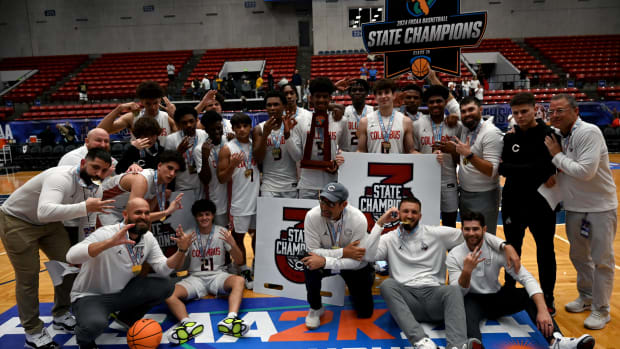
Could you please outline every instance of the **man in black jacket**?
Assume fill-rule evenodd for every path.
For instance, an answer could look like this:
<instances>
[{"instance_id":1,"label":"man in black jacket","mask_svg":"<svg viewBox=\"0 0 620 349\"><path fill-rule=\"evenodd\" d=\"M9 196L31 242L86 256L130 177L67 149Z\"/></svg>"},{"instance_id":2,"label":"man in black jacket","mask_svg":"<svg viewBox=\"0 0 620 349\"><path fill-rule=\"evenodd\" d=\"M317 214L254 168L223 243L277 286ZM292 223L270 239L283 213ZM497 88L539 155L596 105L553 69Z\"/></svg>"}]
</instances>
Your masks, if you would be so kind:
<instances>
[{"instance_id":1,"label":"man in black jacket","mask_svg":"<svg viewBox=\"0 0 620 349\"><path fill-rule=\"evenodd\" d=\"M520 256L526 226L530 229L537 247L537 257L539 277L545 300L550 313L555 316L554 299L553 293L556 279L556 263L554 249L554 241L556 214L538 190L541 185L552 187L555 183L556 168L551 161L551 156L545 151L546 147L544 143L545 137L553 134L553 130L542 121L535 119L535 99L533 93L517 93L512 99L510 103L513 115L517 123L514 132L505 134L502 155L502 161L499 166L499 173L506 178L502 196L502 215L506 239L516 250ZM506 273L506 285L514 287L516 281Z\"/></svg>"}]
</instances>

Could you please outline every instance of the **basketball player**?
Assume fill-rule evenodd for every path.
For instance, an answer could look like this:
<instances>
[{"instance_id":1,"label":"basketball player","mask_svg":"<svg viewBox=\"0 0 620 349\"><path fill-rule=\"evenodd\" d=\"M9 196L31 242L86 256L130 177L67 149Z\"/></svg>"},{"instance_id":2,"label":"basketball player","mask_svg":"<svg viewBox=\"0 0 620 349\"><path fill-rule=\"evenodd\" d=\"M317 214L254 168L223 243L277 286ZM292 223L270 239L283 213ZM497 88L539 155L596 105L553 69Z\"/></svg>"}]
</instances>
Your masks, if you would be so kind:
<instances>
[{"instance_id":1,"label":"basketball player","mask_svg":"<svg viewBox=\"0 0 620 349\"><path fill-rule=\"evenodd\" d=\"M200 103L195 107L196 111L200 114L207 112L212 110L216 112L221 116L222 114L222 106L225 100L223 96L215 90L209 90L204 96ZM222 122L224 129L225 134L228 140L232 140L234 138L234 134L230 121L227 119L223 118ZM199 129L205 129L205 127L199 120L197 127Z\"/></svg>"},{"instance_id":2,"label":"basketball player","mask_svg":"<svg viewBox=\"0 0 620 349\"><path fill-rule=\"evenodd\" d=\"M305 241L308 253L302 260L305 266L304 271L308 302L311 308L305 319L307 329L317 329L320 324L320 317L324 314L325 310L321 303L321 283L323 278L339 274L344 280L350 292L352 304L358 318L370 318L373 312L372 287L374 280L374 268L364 259L366 243L367 221L364 214L358 209L347 204L348 191L342 183L333 182L326 185L320 192L319 205L313 208L306 213L304 224Z\"/></svg>"},{"instance_id":3,"label":"basketball player","mask_svg":"<svg viewBox=\"0 0 620 349\"><path fill-rule=\"evenodd\" d=\"M404 103L400 109L401 112L415 122L423 115L418 109L422 103L422 98L423 94L422 89L416 84L412 83L406 85L403 89L401 95L402 100Z\"/></svg>"},{"instance_id":4,"label":"basketball player","mask_svg":"<svg viewBox=\"0 0 620 349\"><path fill-rule=\"evenodd\" d=\"M316 199L320 190L328 183L336 181L338 168L344 161L339 149L346 149L346 124L343 120L337 121L333 118L333 113L328 111L331 100L331 95L336 88L330 79L325 77L317 77L310 82L310 99L315 109L315 113L323 113L328 115L328 128L330 140L330 149L332 164L328 169L318 169L302 168L298 185L300 198L311 199ZM300 120L299 115L297 118L287 117L285 121L285 130L291 130L292 142L287 140L285 146L295 161L302 160L308 136L312 139L311 149L311 160L323 160L323 154L325 141L322 128L316 127L314 135L309 135L311 128L312 116L306 117Z\"/></svg>"},{"instance_id":5,"label":"basketball player","mask_svg":"<svg viewBox=\"0 0 620 349\"><path fill-rule=\"evenodd\" d=\"M168 150L176 151L181 154L185 160L187 170L179 173L175 182L175 189L171 196L176 198L178 194L183 193L182 200L182 209L175 212L169 219L169 223L174 227L180 224L184 227L193 225L193 219L189 213L192 203L204 197L204 191L198 173L194 155L195 151L201 148L203 143L207 139L207 135L204 130L196 129L197 121L197 111L193 108L185 105L178 108L175 112L175 121L179 127L178 131L167 137L165 147Z\"/></svg>"},{"instance_id":6,"label":"basketball player","mask_svg":"<svg viewBox=\"0 0 620 349\"><path fill-rule=\"evenodd\" d=\"M151 221L148 202L141 198L134 198L127 203L127 208L123 213L124 223L105 226L98 229L81 242L71 248L66 254L67 262L82 265L71 290L72 308L76 317L75 331L77 343L81 348L97 348L95 340L108 326L109 313L118 312L116 317L120 323L130 327L153 307L162 302L173 294L174 287L167 275L182 267L187 251L196 237L194 233L184 235L182 227L178 227L175 237L170 238L177 243L178 250L168 258L164 256L156 239L149 230ZM139 277L143 262L147 262L160 277Z\"/></svg>"},{"instance_id":7,"label":"basketball player","mask_svg":"<svg viewBox=\"0 0 620 349\"><path fill-rule=\"evenodd\" d=\"M595 341L590 335L585 334L578 338L563 337L559 328L548 312L542 291L536 280L525 268L521 267L518 273L508 267L504 256L488 247L489 240L495 238L487 233L483 214L475 212L465 212L462 217L464 242L452 249L447 256L446 263L449 274L450 285L458 286L465 296L464 300L467 322L467 336L482 340L480 329L480 323L483 318L493 319L525 310L534 324L535 323L550 345L549 349L590 349L594 347ZM502 267L525 287L519 289L508 286L501 287L498 280L499 272Z\"/></svg>"},{"instance_id":8,"label":"basketball player","mask_svg":"<svg viewBox=\"0 0 620 349\"><path fill-rule=\"evenodd\" d=\"M114 199L114 208L110 209L107 213L101 214L98 217L102 225L110 225L122 222L123 218L122 214L128 201L134 198L143 198L148 201L155 200L150 206L158 208L158 211L151 213L151 219L155 221L162 220L171 215L180 207L183 194L178 194L168 208L165 207L166 201L166 188L169 183L172 182L179 172L185 171L185 162L181 155L174 151L164 151L160 157L160 162L156 170L150 169L146 169L137 173L125 173L114 176L111 180L107 182L102 186L104 200Z\"/></svg>"},{"instance_id":9,"label":"basketball player","mask_svg":"<svg viewBox=\"0 0 620 349\"><path fill-rule=\"evenodd\" d=\"M255 253L256 239L256 204L259 193L259 187L260 175L256 160L253 153L252 141L250 137L252 121L248 115L243 113L235 113L231 119L236 138L223 146L220 152L217 172L218 180L222 183L231 182L231 202L230 213L233 218L233 223L235 232L234 237L242 252L244 262L240 272L246 280L246 287L252 290L253 284L250 269L245 265L246 253L243 241L246 232L252 237L252 247Z\"/></svg>"},{"instance_id":10,"label":"basketball player","mask_svg":"<svg viewBox=\"0 0 620 349\"><path fill-rule=\"evenodd\" d=\"M424 101L428 105L429 115L422 115L418 120L414 122L414 141L416 150L423 154L437 154L442 157L441 164L441 203L440 207L441 213L442 225L456 227L456 222L458 207L458 194L456 170L456 161L445 145L454 137L460 137L462 130L462 125L459 121L455 127L450 127L447 122L445 116L445 107L449 92L445 87L438 85L431 85L424 92ZM443 155L442 150L449 153Z\"/></svg>"},{"instance_id":11,"label":"basketball player","mask_svg":"<svg viewBox=\"0 0 620 349\"><path fill-rule=\"evenodd\" d=\"M116 173L118 174L126 172L135 165L139 166L142 170L149 168L156 169L159 162L159 156L163 149L163 145L158 142L158 137L161 132L161 128L155 119L149 118L141 118L135 122L132 133L136 139L131 141L130 145L123 154L116 167Z\"/></svg>"},{"instance_id":12,"label":"basketball player","mask_svg":"<svg viewBox=\"0 0 620 349\"><path fill-rule=\"evenodd\" d=\"M374 108L370 105L366 105L366 98L370 90L370 87L365 79L355 79L350 82L348 93L351 98L352 104L346 107L344 111L344 118L347 124L347 147L343 150L353 152L357 151L358 145L358 138L357 133L360 120L374 111Z\"/></svg>"},{"instance_id":13,"label":"basketball player","mask_svg":"<svg viewBox=\"0 0 620 349\"><path fill-rule=\"evenodd\" d=\"M39 302L38 291L40 266L39 249L43 251L50 260L65 262L65 256L70 246L68 235L61 222L85 216L93 212L105 212L113 202L101 200L101 191L97 185L108 170L111 162L109 153L99 148L90 149L79 166L57 166L44 171L31 179L13 192L0 208L0 237L15 273L15 292L20 321L25 333L26 347L52 349L60 347L48 333L39 317ZM75 325L75 320L69 311L70 305L69 295L74 277L66 276L62 284L54 287L53 325L55 329L73 332ZM94 227L94 221L86 223L87 228Z\"/></svg>"},{"instance_id":14,"label":"basketball player","mask_svg":"<svg viewBox=\"0 0 620 349\"><path fill-rule=\"evenodd\" d=\"M216 209L214 221L215 224L224 227L228 227L229 223L228 210L228 190L227 183L220 183L217 176L217 171L220 153L222 148L227 142L227 138L224 134L222 122L222 117L214 109L203 113L201 120L201 124L205 126L208 138L201 147L196 149L194 155L199 176L204 186L208 188L208 195L210 200L215 203Z\"/></svg>"},{"instance_id":15,"label":"basketball player","mask_svg":"<svg viewBox=\"0 0 620 349\"><path fill-rule=\"evenodd\" d=\"M184 300L200 299L209 294L217 296L222 295L228 295L229 312L226 318L219 322L217 326L220 333L238 337L248 332L249 328L238 316L244 289L244 278L236 275L229 274L226 270L225 252L229 252L235 263L239 265L244 264L242 253L229 230L214 224L213 220L216 210L215 204L209 200L200 200L194 203L191 210L196 222L194 227L185 231L193 232L197 235L196 239L189 248L189 258L186 259L185 264L189 271L189 276L176 283L174 293L165 301L173 315L181 322L168 335L169 341L173 344L183 344L202 333L204 325L197 321L191 319L188 315ZM234 331L238 326L239 332Z\"/></svg>"},{"instance_id":16,"label":"basketball player","mask_svg":"<svg viewBox=\"0 0 620 349\"><path fill-rule=\"evenodd\" d=\"M312 112L303 108L298 106L297 103L298 97L296 88L290 83L284 85L281 89L282 93L284 94L287 101L285 108L285 113L289 115L294 119L296 119L299 117L304 117L312 118Z\"/></svg>"},{"instance_id":17,"label":"basketball player","mask_svg":"<svg viewBox=\"0 0 620 349\"><path fill-rule=\"evenodd\" d=\"M284 124L282 118L286 101L286 99L282 93L274 91L268 91L265 97L265 105L269 118L255 127L253 131L254 147L254 152L256 160L262 164L262 170L261 196L267 197L294 198L298 198L297 185L297 170L296 163L288 153L288 149L284 146L287 138L284 134Z\"/></svg>"},{"instance_id":18,"label":"basketball player","mask_svg":"<svg viewBox=\"0 0 620 349\"><path fill-rule=\"evenodd\" d=\"M381 79L373 85L375 96L379 108L360 120L358 130L358 152L381 153L417 153L413 144L413 123L411 119L406 117L394 108L394 104L396 85L391 79Z\"/></svg>"},{"instance_id":19,"label":"basketball player","mask_svg":"<svg viewBox=\"0 0 620 349\"><path fill-rule=\"evenodd\" d=\"M414 348L427 349L437 349L436 345L425 333L419 322L435 322L443 320L446 326L447 348L469 349L482 347L480 341L474 338L468 339L466 333L466 318L462 294L458 287L445 284L446 269L445 264L447 251L463 242L463 235L460 230L450 227L419 224L421 217L421 202L415 197L402 198L398 208L392 207L383 214L372 228L366 253L378 260L390 260L389 276L380 286L380 290L392 316ZM513 248L498 238L492 237L489 244L496 251L503 251L510 265L519 271L520 261ZM400 220L399 228L382 235L384 225L394 222ZM378 247L373 241L378 238ZM376 246L376 251L371 250Z\"/></svg>"},{"instance_id":20,"label":"basketball player","mask_svg":"<svg viewBox=\"0 0 620 349\"><path fill-rule=\"evenodd\" d=\"M132 130L134 124L139 118L146 117L155 118L162 129L162 133L159 137L160 144L165 144L165 140L166 136L177 130L173 118L176 107L168 99L165 95L163 88L156 81L145 81L137 85L136 94L143 108L143 109L136 103L132 102L119 105L102 120L97 126L104 129L111 134L117 133L125 129ZM166 106L164 111L160 111L160 105L162 98ZM130 111L121 115L125 110Z\"/></svg>"},{"instance_id":21,"label":"basketball player","mask_svg":"<svg viewBox=\"0 0 620 349\"><path fill-rule=\"evenodd\" d=\"M475 210L484 214L488 233L495 235L499 210L500 195L498 170L503 146L503 137L500 130L490 121L483 121L481 102L472 95L463 99L460 104L461 108L462 122L464 126L461 138L450 142L455 148L460 157L458 177L460 189L459 208L461 212Z\"/></svg>"}]
</instances>

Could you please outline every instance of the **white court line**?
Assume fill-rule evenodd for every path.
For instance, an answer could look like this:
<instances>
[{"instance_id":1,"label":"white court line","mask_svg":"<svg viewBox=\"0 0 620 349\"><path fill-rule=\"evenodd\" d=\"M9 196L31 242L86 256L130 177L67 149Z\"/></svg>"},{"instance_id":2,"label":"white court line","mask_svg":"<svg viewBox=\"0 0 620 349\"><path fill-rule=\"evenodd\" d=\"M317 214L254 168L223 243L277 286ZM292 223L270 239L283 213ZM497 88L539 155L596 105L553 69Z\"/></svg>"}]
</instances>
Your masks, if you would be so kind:
<instances>
[{"instance_id":1,"label":"white court line","mask_svg":"<svg viewBox=\"0 0 620 349\"><path fill-rule=\"evenodd\" d=\"M555 235L554 237L570 245L570 242L566 239L556 234ZM617 270L620 270L620 267L618 265L614 265ZM565 224L560 224L563 225ZM559 223L558 225L560 225Z\"/></svg>"},{"instance_id":2,"label":"white court line","mask_svg":"<svg viewBox=\"0 0 620 349\"><path fill-rule=\"evenodd\" d=\"M5 253L7 252L0 252L0 256L3 255L7 254Z\"/></svg>"}]
</instances>

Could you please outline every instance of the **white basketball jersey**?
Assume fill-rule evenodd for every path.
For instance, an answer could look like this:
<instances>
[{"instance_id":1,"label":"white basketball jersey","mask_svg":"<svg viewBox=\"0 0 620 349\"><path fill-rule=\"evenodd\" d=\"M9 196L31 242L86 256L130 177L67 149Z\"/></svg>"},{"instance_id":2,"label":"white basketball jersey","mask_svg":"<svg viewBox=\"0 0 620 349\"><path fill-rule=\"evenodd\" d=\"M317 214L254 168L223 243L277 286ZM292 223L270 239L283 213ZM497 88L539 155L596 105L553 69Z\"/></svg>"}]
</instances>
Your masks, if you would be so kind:
<instances>
[{"instance_id":1,"label":"white basketball jersey","mask_svg":"<svg viewBox=\"0 0 620 349\"><path fill-rule=\"evenodd\" d=\"M263 173L262 178L261 191L266 191L281 192L297 190L297 170L296 163L291 157L287 149L284 145L286 142L283 132L280 128L272 131L269 135L263 135L266 139L266 153L262 165ZM262 131L265 123L264 121L257 126ZM279 139L280 145L276 148L277 139Z\"/></svg>"},{"instance_id":2,"label":"white basketball jersey","mask_svg":"<svg viewBox=\"0 0 620 349\"><path fill-rule=\"evenodd\" d=\"M389 142L390 144L389 153L404 153L404 115L395 109L393 109L394 118L393 120L391 130L389 127L391 115L383 116L382 119L386 132L389 132ZM375 110L367 116L367 149L368 153L382 153L382 142L384 142L384 134L379 120L380 110Z\"/></svg>"},{"instance_id":3,"label":"white basketball jersey","mask_svg":"<svg viewBox=\"0 0 620 349\"><path fill-rule=\"evenodd\" d=\"M189 271L192 276L207 276L217 272L221 272L225 265L225 256L226 252L231 250L231 246L221 239L220 231L226 229L217 225L213 225L212 231L208 234L201 234L197 226L185 231L189 233L196 231L196 239L191 246Z\"/></svg>"},{"instance_id":4,"label":"white basketball jersey","mask_svg":"<svg viewBox=\"0 0 620 349\"><path fill-rule=\"evenodd\" d=\"M197 149L201 148L203 143L208 137L207 133L204 130L196 129L195 137L190 143L189 149L182 154L186 164L186 170L177 174L175 187L175 191L194 190L201 188L201 183L199 178L194 156L193 155ZM175 151L184 138L184 131L178 131L168 136L165 145L165 149Z\"/></svg>"},{"instance_id":5,"label":"white basketball jersey","mask_svg":"<svg viewBox=\"0 0 620 349\"><path fill-rule=\"evenodd\" d=\"M345 109L343 118L347 121L347 143L345 151L353 152L357 151L358 145L358 140L357 136L358 124L361 119L366 116L373 111L373 107L369 105L365 105L363 110L361 114L358 114L353 105L348 105Z\"/></svg>"},{"instance_id":6,"label":"white basketball jersey","mask_svg":"<svg viewBox=\"0 0 620 349\"><path fill-rule=\"evenodd\" d=\"M228 207L228 192L227 183L220 183L217 177L217 167L219 159L219 155L222 147L227 143L225 134L223 135L220 144L212 148L211 153L208 159L209 163L209 167L211 174L211 180L208 186L209 198L216 206L216 215L226 214ZM202 159L202 147L199 147L194 153L197 171L199 174L202 169L203 164Z\"/></svg>"},{"instance_id":7,"label":"white basketball jersey","mask_svg":"<svg viewBox=\"0 0 620 349\"><path fill-rule=\"evenodd\" d=\"M444 119L439 125L434 123L429 115L424 115L414 123L414 145L417 150L424 154L432 154L432 144L439 141L446 142L451 140L455 137L460 138L463 127L460 120L455 127L448 127ZM441 182L443 189L443 184L456 183L456 165L453 160L451 154L444 154L443 158Z\"/></svg>"},{"instance_id":8,"label":"white basketball jersey","mask_svg":"<svg viewBox=\"0 0 620 349\"><path fill-rule=\"evenodd\" d=\"M169 116L167 112L160 110L155 117L155 119L158 123L161 129L160 135L158 138L160 144L165 145L166 137L172 133L168 118ZM134 124L140 118L144 117L145 110L143 108L138 115L134 119ZM134 140L135 138L132 133L131 139Z\"/></svg>"},{"instance_id":9,"label":"white basketball jersey","mask_svg":"<svg viewBox=\"0 0 620 349\"><path fill-rule=\"evenodd\" d=\"M252 150L252 143L243 143L233 140L227 144L231 155L237 153L244 152L243 160L234 171L232 177L231 202L230 214L233 216L246 216L256 214L256 205L259 194L259 185L260 175L256 160L252 157L250 168L246 167L246 163ZM246 170L252 169L252 174L246 177Z\"/></svg>"}]
</instances>

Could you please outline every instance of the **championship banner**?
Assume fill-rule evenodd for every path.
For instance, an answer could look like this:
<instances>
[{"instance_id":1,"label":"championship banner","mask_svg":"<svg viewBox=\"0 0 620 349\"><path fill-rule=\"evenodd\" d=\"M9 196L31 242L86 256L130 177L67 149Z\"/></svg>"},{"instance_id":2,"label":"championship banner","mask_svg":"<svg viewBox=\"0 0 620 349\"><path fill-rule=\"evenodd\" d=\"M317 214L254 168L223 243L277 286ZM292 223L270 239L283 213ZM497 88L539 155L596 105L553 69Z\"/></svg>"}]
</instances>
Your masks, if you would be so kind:
<instances>
[{"instance_id":1,"label":"championship banner","mask_svg":"<svg viewBox=\"0 0 620 349\"><path fill-rule=\"evenodd\" d=\"M306 300L304 266L301 259L306 251L306 246L304 240L304 221L306 212L319 204L317 200L269 198L259 196L257 204L257 233L255 267L254 292L295 299ZM322 303L341 306L344 304L345 286L344 280L338 276L333 276L322 279Z\"/></svg>"},{"instance_id":2,"label":"championship banner","mask_svg":"<svg viewBox=\"0 0 620 349\"><path fill-rule=\"evenodd\" d=\"M385 77L390 78L410 70L417 79L424 79L431 69L453 75L460 75L460 65L459 60L461 47L475 47L481 42L486 28L487 18L487 12L466 13L460 14L460 0L385 0L385 22L378 22L362 24L362 36L367 52L373 54L384 54Z\"/></svg>"},{"instance_id":3,"label":"championship banner","mask_svg":"<svg viewBox=\"0 0 620 349\"><path fill-rule=\"evenodd\" d=\"M361 210L367 216L369 232L385 211L393 206L397 207L403 197L414 195L422 202L422 216L420 224L438 225L440 221L440 195L441 170L435 154L386 154L354 153L344 152L345 163L339 169L339 181L346 186L349 191L349 204ZM400 221L385 226L384 232L395 229Z\"/></svg>"}]
</instances>

